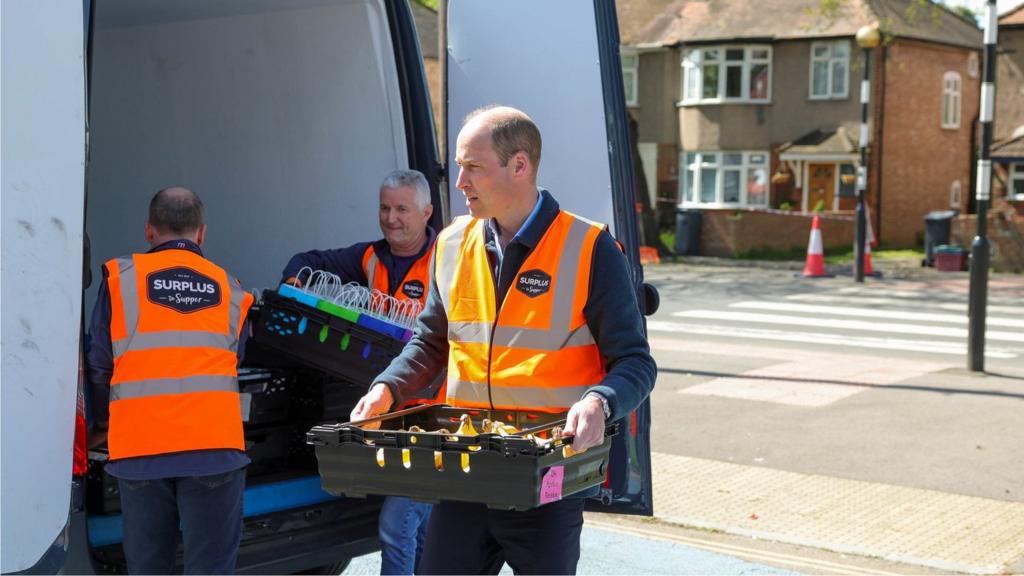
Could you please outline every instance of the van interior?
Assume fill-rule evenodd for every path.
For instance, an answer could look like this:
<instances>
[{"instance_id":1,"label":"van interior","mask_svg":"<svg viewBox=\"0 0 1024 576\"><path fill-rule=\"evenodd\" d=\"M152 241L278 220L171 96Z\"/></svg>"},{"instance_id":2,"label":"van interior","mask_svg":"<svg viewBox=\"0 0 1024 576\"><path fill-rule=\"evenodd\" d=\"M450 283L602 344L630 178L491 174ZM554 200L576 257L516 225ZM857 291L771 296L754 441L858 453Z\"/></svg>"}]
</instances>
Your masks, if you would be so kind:
<instances>
[{"instance_id":1,"label":"van interior","mask_svg":"<svg viewBox=\"0 0 1024 576\"><path fill-rule=\"evenodd\" d=\"M392 170L411 167L408 122L421 110L429 115L429 102L410 110L407 84L421 82L422 70L404 71L396 44L395 7L378 0L93 0L89 37L89 146L86 231L91 241L92 275L98 280L105 259L148 249L142 232L150 199L157 190L177 184L197 191L204 203L207 232L204 255L237 276L247 289L275 288L291 254L316 248L336 248L379 237L376 193L382 177ZM367 384L346 382L280 364L257 347L251 347L240 377L250 459L245 504L245 523L238 567L240 573L318 570L338 574L345 558L375 550L379 499L338 499L322 492L312 449L304 444L305 431L318 422L344 420ZM87 490L89 541L97 568L110 573L124 572L116 482L102 473L103 450L93 451ZM92 310L99 281L93 281L84 298L87 314Z\"/></svg>"}]
</instances>

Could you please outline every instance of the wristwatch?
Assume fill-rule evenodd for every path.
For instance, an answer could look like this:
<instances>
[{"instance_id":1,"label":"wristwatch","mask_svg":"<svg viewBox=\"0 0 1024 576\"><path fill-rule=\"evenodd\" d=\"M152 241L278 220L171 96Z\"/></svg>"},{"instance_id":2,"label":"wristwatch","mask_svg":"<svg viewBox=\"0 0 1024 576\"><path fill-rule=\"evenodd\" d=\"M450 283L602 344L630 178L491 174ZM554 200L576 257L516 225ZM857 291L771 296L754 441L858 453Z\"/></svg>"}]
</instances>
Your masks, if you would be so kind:
<instances>
[{"instance_id":1,"label":"wristwatch","mask_svg":"<svg viewBox=\"0 0 1024 576\"><path fill-rule=\"evenodd\" d=\"M589 392L584 395L584 399L588 397L595 397L600 400L603 409L604 415L606 420L610 419L611 413L609 403L606 397L601 394L597 392Z\"/></svg>"}]
</instances>

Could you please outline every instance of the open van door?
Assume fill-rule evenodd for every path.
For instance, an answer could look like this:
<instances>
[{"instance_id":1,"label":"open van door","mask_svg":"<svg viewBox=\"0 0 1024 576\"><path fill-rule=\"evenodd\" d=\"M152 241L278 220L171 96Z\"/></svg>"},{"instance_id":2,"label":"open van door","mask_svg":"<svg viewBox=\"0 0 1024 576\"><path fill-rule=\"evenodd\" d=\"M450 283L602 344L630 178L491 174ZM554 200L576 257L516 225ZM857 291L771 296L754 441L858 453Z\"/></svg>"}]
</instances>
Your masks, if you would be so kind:
<instances>
[{"instance_id":1,"label":"open van door","mask_svg":"<svg viewBox=\"0 0 1024 576\"><path fill-rule=\"evenodd\" d=\"M461 192L454 188L457 170L454 160L455 142L462 119L475 108L489 104L511 105L524 111L538 124L545 143L537 183L551 191L562 207L595 221L608 223L626 251L642 311L644 307L634 200L633 175L619 52L619 37L614 0L529 0L512 3L495 0L449 0L447 12L447 134L449 195L453 216L467 213ZM601 503L587 503L590 510L649 515L653 513L649 438L650 410L648 400L634 413L623 421L613 444L609 477L602 491Z\"/></svg>"},{"instance_id":2,"label":"open van door","mask_svg":"<svg viewBox=\"0 0 1024 576\"><path fill-rule=\"evenodd\" d=\"M81 0L68 0L58 3L15 0L3 2L2 25L2 193L2 366L0 394L3 481L0 532L3 550L0 572L29 571L54 574L64 560L72 483L72 461L79 382L83 234L85 135L83 12Z\"/></svg>"}]
</instances>

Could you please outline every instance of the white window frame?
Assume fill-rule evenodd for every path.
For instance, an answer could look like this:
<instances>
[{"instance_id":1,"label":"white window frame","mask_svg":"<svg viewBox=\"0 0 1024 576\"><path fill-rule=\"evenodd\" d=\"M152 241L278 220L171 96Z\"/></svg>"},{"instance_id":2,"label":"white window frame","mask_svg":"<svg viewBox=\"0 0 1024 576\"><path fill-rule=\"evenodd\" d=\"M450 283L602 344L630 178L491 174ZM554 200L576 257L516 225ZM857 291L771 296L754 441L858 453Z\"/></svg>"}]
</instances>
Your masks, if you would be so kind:
<instances>
[{"instance_id":1,"label":"white window frame","mask_svg":"<svg viewBox=\"0 0 1024 576\"><path fill-rule=\"evenodd\" d=\"M769 151L708 151L682 151L679 156L680 170L680 203L683 207L706 208L740 208L744 207L767 208L770 204L770 173L771 165ZM751 170L762 169L765 189L763 203L751 204L748 197L747 183ZM725 172L738 172L740 185L738 201L729 203L724 200ZM701 193L703 173L714 169L715 188L713 201L705 202L701 200ZM740 164L729 165L725 164L725 155L736 154L743 156ZM686 186L691 181L694 193L692 202L686 195ZM694 155L693 163L687 164L687 155Z\"/></svg>"},{"instance_id":2,"label":"white window frame","mask_svg":"<svg viewBox=\"0 0 1024 576\"><path fill-rule=\"evenodd\" d=\"M1018 181L1024 182L1024 163L1012 163L1010 165L1008 182L1007 197L1012 200L1019 201L1024 201L1024 194L1018 194L1014 193L1014 184Z\"/></svg>"},{"instance_id":3,"label":"white window frame","mask_svg":"<svg viewBox=\"0 0 1024 576\"><path fill-rule=\"evenodd\" d=\"M772 103L772 47L768 45L730 45L699 46L682 51L682 70L680 92L682 104ZM767 92L765 98L750 98L750 75L752 67L758 65L767 65ZM717 65L718 71L716 97L704 97L704 84L703 71L705 66ZM727 70L732 67L741 68L741 88L739 97L726 97L726 88ZM725 58L727 50L743 50L743 61L730 61ZM717 52L717 58L709 60L707 53ZM755 58L754 53L763 51L767 54L763 57ZM688 91L687 86L693 83L693 92Z\"/></svg>"},{"instance_id":4,"label":"white window frame","mask_svg":"<svg viewBox=\"0 0 1024 576\"><path fill-rule=\"evenodd\" d=\"M639 78L639 52L632 50L622 48L620 52L620 59L622 67L623 83L626 105L629 106L638 106ZM627 76L632 76L632 91L626 90L629 85L626 81ZM627 59L631 59L631 64L627 66Z\"/></svg>"},{"instance_id":5,"label":"white window frame","mask_svg":"<svg viewBox=\"0 0 1024 576\"><path fill-rule=\"evenodd\" d=\"M954 71L947 71L943 77L943 85L941 105L941 127L944 129L959 129L961 124L962 102L962 80L960 74Z\"/></svg>"},{"instance_id":6,"label":"white window frame","mask_svg":"<svg viewBox=\"0 0 1024 576\"><path fill-rule=\"evenodd\" d=\"M837 100L849 98L850 79L851 75L850 66L851 47L849 40L837 40L824 42L813 42L810 46L808 95L810 100ZM825 62L827 71L826 92L822 94L814 94L814 73L815 63ZM835 83L834 70L837 63L845 64L846 78L841 91L835 90ZM835 46L845 46L845 56L835 56ZM816 56L815 52L818 47L827 47L827 53L823 56Z\"/></svg>"}]
</instances>

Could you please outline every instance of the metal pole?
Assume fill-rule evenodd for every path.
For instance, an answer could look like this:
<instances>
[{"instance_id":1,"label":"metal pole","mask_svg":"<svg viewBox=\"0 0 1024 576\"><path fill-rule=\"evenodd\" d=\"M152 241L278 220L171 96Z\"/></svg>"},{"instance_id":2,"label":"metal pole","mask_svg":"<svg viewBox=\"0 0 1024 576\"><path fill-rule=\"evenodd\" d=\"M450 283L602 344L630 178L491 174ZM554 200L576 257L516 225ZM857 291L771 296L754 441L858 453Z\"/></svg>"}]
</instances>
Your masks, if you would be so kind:
<instances>
[{"instance_id":1,"label":"metal pole","mask_svg":"<svg viewBox=\"0 0 1024 576\"><path fill-rule=\"evenodd\" d=\"M856 232L855 247L855 281L860 283L864 282L865 268L865 251L867 222L865 200L868 170L867 157L867 150L869 142L868 115L870 96L870 68L871 48L864 48L864 75L861 86L861 92L862 114L860 130L860 163L857 176Z\"/></svg>"},{"instance_id":2,"label":"metal pole","mask_svg":"<svg viewBox=\"0 0 1024 576\"><path fill-rule=\"evenodd\" d=\"M988 0L985 15L986 26L984 35L985 47L981 93L980 121L982 129L982 139L980 156L978 161L976 194L977 218L977 234L972 243L970 269L968 369L972 371L984 371L984 358L988 273L990 250L987 235L987 214L991 185L991 169L990 151L993 134L993 125L995 90L996 49L998 28L996 0Z\"/></svg>"}]
</instances>

